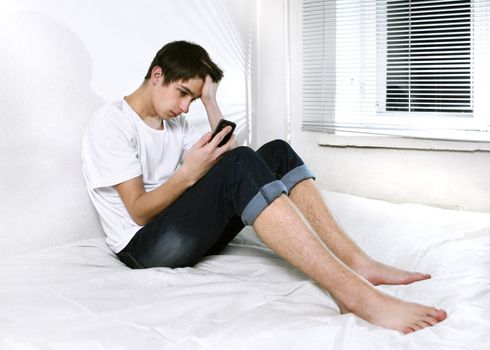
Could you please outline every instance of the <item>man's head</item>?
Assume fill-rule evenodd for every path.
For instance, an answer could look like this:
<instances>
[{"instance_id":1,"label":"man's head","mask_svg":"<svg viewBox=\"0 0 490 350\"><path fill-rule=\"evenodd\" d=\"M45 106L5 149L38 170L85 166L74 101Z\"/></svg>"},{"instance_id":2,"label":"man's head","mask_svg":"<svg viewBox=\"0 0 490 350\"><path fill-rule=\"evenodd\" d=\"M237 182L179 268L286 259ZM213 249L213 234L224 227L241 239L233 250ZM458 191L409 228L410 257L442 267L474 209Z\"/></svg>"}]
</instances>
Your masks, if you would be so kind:
<instances>
[{"instance_id":1,"label":"man's head","mask_svg":"<svg viewBox=\"0 0 490 350\"><path fill-rule=\"evenodd\" d=\"M201 97L202 92L207 75L214 83L218 83L223 77L223 72L210 58L207 52L199 45L184 41L176 41L166 44L163 48L158 51L149 68L142 87L150 97L151 104L146 112L153 115L157 115L164 119L174 118L182 113L187 113L192 102Z\"/></svg>"},{"instance_id":2,"label":"man's head","mask_svg":"<svg viewBox=\"0 0 490 350\"><path fill-rule=\"evenodd\" d=\"M185 82L192 78L199 78L204 81L208 74L214 82L219 82L223 77L223 71L210 59L209 55L204 48L196 44L185 41L175 41L167 44L158 51L149 68L144 80L146 81L151 78L152 71L156 67L160 67L164 77L163 81L164 85L168 85L179 80Z\"/></svg>"}]
</instances>

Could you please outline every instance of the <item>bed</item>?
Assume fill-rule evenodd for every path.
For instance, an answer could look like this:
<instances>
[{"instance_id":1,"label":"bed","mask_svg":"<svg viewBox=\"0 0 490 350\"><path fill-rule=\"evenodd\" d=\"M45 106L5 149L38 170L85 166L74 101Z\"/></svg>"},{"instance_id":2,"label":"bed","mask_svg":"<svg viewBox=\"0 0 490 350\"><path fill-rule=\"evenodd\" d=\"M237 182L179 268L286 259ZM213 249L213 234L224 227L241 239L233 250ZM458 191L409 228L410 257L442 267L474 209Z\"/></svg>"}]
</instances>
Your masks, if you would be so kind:
<instances>
[{"instance_id":1,"label":"bed","mask_svg":"<svg viewBox=\"0 0 490 350\"><path fill-rule=\"evenodd\" d=\"M101 238L85 239L65 245L0 260L0 349L248 349L490 349L490 214L454 211L413 204L396 204L338 193L323 191L335 217L365 251L379 260L402 268L432 273L433 279L406 286L379 286L386 292L406 300L433 305L448 310L448 319L438 325L407 335L374 326L350 314L341 315L331 297L314 283L264 246L250 228L246 228L222 254L207 257L194 268L131 270L121 263Z\"/></svg>"}]
</instances>

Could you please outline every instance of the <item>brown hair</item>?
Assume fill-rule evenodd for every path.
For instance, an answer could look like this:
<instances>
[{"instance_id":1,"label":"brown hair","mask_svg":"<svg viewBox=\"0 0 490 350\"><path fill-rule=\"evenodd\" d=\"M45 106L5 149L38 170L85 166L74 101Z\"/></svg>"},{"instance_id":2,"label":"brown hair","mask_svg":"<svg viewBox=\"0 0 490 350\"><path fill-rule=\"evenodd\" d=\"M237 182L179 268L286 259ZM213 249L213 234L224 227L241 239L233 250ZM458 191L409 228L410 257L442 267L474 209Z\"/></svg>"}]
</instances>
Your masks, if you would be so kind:
<instances>
[{"instance_id":1,"label":"brown hair","mask_svg":"<svg viewBox=\"0 0 490 350\"><path fill-rule=\"evenodd\" d=\"M175 41L167 44L158 51L149 68L144 80L147 80L151 77L151 73L154 67L158 66L162 69L164 77L164 86L173 82L182 80L183 81L198 77L204 80L208 74L214 82L219 82L223 77L223 72L210 58L206 50L197 44L185 41Z\"/></svg>"}]
</instances>

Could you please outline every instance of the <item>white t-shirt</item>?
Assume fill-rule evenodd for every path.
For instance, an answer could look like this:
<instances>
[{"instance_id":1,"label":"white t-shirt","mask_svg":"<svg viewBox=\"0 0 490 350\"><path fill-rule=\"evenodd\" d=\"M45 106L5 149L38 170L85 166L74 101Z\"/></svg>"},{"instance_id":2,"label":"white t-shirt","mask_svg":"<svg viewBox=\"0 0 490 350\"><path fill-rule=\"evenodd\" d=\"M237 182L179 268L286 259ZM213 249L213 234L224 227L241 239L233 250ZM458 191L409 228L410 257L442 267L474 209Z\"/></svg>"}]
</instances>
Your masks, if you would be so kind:
<instances>
[{"instance_id":1,"label":"white t-shirt","mask_svg":"<svg viewBox=\"0 0 490 350\"><path fill-rule=\"evenodd\" d=\"M168 121L163 120L164 130L153 129L141 119L124 99L105 106L97 111L85 130L82 147L82 170L90 198L97 211L110 248L117 253L123 249L141 227L133 221L114 186L118 184L136 177L142 176L145 192L151 191L167 181L175 172L181 164L184 152L193 146L200 139L196 129L189 125L184 116L175 117Z\"/></svg>"}]
</instances>

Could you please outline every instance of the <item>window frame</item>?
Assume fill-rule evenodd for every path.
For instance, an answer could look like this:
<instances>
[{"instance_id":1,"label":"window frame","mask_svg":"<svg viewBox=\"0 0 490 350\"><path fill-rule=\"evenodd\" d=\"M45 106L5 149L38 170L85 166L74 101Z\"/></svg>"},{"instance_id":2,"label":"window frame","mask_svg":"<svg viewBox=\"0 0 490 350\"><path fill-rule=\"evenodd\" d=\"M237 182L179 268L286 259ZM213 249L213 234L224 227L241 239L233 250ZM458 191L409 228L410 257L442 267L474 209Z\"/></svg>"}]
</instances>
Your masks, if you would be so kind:
<instances>
[{"instance_id":1,"label":"window frame","mask_svg":"<svg viewBox=\"0 0 490 350\"><path fill-rule=\"evenodd\" d=\"M359 123L345 123L341 120L335 120L333 125L322 122L307 122L303 117L304 110L302 106L302 130L312 130L328 132L372 134L384 135L416 137L431 139L439 139L481 141L490 142L490 116L488 98L483 98L484 92L476 91L474 95L473 113L467 113L423 112L379 111L379 107L371 116L359 118ZM488 25L480 32L476 31L472 21L472 37L476 43L482 45L488 35ZM472 52L477 51L472 57L480 52L488 56L488 47L472 48ZM477 69L481 69L485 65L476 65L472 64L472 76L478 76ZM475 86L476 82L472 80L474 90L481 89L483 78L478 81L479 85ZM301 31L303 27L302 13L298 21L290 21L299 25ZM486 14L479 14L483 18L488 15L488 9ZM303 2L299 6L303 11ZM290 30L298 30L293 26ZM489 76L487 72L481 76ZM304 86L298 90L303 91ZM490 84L485 84L487 89ZM377 91L377 99L380 93ZM383 83L386 85L386 78ZM303 82L303 77L299 80Z\"/></svg>"}]
</instances>

